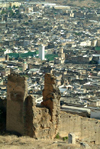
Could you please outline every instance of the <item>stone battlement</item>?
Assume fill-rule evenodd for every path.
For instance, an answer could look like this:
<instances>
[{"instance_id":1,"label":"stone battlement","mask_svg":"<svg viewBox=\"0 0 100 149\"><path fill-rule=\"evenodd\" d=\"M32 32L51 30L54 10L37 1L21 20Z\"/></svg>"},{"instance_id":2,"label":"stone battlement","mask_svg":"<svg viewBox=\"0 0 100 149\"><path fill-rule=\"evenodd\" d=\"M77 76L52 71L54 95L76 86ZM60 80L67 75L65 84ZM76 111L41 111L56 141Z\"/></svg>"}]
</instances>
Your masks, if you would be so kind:
<instances>
[{"instance_id":1,"label":"stone battlement","mask_svg":"<svg viewBox=\"0 0 100 149\"><path fill-rule=\"evenodd\" d=\"M56 84L56 76L55 78L52 74L48 73L46 74L45 75L45 84Z\"/></svg>"},{"instance_id":2,"label":"stone battlement","mask_svg":"<svg viewBox=\"0 0 100 149\"><path fill-rule=\"evenodd\" d=\"M26 79L25 77L21 77L19 74L15 74L13 73L9 75L8 76L8 80L12 82L15 82L24 83Z\"/></svg>"}]
</instances>

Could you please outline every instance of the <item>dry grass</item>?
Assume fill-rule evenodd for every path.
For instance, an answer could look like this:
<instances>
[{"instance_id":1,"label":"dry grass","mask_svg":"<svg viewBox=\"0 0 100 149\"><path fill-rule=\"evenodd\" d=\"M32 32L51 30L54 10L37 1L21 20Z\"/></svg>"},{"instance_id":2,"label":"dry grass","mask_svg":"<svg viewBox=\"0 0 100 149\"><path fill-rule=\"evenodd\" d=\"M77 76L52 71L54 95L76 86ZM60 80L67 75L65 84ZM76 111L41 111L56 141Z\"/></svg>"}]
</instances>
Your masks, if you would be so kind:
<instances>
[{"instance_id":1,"label":"dry grass","mask_svg":"<svg viewBox=\"0 0 100 149\"><path fill-rule=\"evenodd\" d=\"M4 136L0 136L0 149L81 149L85 148L83 147L78 144L74 145L70 144L69 145L67 141L64 141L60 139L50 140L39 140L41 139L37 140L29 137L24 136L22 137L18 137L15 135L8 135ZM89 149L100 149L100 145L94 145L88 144L92 147Z\"/></svg>"},{"instance_id":2,"label":"dry grass","mask_svg":"<svg viewBox=\"0 0 100 149\"><path fill-rule=\"evenodd\" d=\"M70 149L79 149L79 145L67 145L69 144L65 141L59 140L36 140L32 138L28 137L18 137L14 135L10 135L6 136L0 136L0 149L68 149L66 148L70 147Z\"/></svg>"}]
</instances>

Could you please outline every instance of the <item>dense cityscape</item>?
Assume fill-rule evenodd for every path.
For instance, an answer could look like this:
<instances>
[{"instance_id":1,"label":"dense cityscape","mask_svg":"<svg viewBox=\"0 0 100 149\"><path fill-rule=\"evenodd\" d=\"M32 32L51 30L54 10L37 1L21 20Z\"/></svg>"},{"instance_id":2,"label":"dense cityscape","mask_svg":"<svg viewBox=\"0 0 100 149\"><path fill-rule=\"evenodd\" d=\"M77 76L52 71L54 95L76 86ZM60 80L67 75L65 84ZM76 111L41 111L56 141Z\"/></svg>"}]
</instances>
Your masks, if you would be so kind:
<instances>
[{"instance_id":1,"label":"dense cityscape","mask_svg":"<svg viewBox=\"0 0 100 149\"><path fill-rule=\"evenodd\" d=\"M84 7L65 5L61 5L54 3L25 1L27 2L12 2L0 3L0 99L5 100L7 96L7 85L8 75L14 73L27 78L28 90L28 94L33 95L35 100L36 104L40 104L43 100L42 99L42 91L44 88L44 74L49 73L56 77L56 84L59 89L61 94L60 105L61 110L69 113L76 114L83 116L85 112L85 114L90 118L100 119L100 7L94 8L88 7Z\"/></svg>"}]
</instances>

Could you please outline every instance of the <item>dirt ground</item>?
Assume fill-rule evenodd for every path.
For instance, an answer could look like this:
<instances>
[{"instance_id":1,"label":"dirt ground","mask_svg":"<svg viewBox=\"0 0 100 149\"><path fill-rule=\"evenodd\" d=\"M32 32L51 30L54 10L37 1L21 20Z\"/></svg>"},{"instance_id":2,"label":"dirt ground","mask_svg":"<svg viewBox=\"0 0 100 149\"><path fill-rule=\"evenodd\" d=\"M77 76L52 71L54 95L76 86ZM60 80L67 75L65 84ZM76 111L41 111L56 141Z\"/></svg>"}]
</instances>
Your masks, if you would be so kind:
<instances>
[{"instance_id":1,"label":"dirt ground","mask_svg":"<svg viewBox=\"0 0 100 149\"><path fill-rule=\"evenodd\" d=\"M54 140L36 140L32 138L28 137L18 137L14 135L9 136L9 135L7 136L0 136L0 149L67 149L69 147L70 147L69 149L79 149L79 145L68 145L67 141L59 140L60 139L56 140L58 139Z\"/></svg>"},{"instance_id":2,"label":"dirt ground","mask_svg":"<svg viewBox=\"0 0 100 149\"><path fill-rule=\"evenodd\" d=\"M91 145L91 147L87 148L86 147L79 145L81 144L71 145L73 144L68 144L68 140L64 141L60 139L48 140L37 140L29 137L23 136L24 137L19 137L15 135L8 135L2 136L1 134L0 139L0 149L86 149L84 148L89 149L100 149L100 145Z\"/></svg>"}]
</instances>

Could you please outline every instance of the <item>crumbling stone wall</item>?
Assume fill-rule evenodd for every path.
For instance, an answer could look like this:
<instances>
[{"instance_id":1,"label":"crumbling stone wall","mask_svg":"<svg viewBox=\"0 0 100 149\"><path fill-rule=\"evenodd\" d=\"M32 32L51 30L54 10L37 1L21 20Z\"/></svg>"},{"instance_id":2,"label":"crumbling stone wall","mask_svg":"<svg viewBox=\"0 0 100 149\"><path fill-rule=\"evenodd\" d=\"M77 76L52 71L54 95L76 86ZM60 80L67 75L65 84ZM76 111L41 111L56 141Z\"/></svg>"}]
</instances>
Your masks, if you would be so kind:
<instances>
[{"instance_id":1,"label":"crumbling stone wall","mask_svg":"<svg viewBox=\"0 0 100 149\"><path fill-rule=\"evenodd\" d=\"M57 133L59 125L60 117L60 113L59 115L60 109L60 98L61 96L59 88L56 86L56 78L52 75L49 73L48 73L46 74L45 75L44 89L43 92L43 102L41 104L47 108L49 109L51 117L51 122L52 122L54 126L54 130L55 134Z\"/></svg>"},{"instance_id":2,"label":"crumbling stone wall","mask_svg":"<svg viewBox=\"0 0 100 149\"><path fill-rule=\"evenodd\" d=\"M51 116L49 112L49 109L48 109L44 107L36 107L36 105L34 101L35 101L34 98L35 97L30 96L26 98L26 105L27 103L26 108L26 135L30 136L31 137L44 139L44 138L48 139L46 138L52 138L51 128L52 126L52 122L49 120L51 120Z\"/></svg>"},{"instance_id":3,"label":"crumbling stone wall","mask_svg":"<svg viewBox=\"0 0 100 149\"><path fill-rule=\"evenodd\" d=\"M82 140L88 142L92 142L96 144L100 144L100 120L93 119L85 117L80 117L82 116L71 114L66 112L62 112L61 110L60 115L60 126L59 133L62 137L67 136L68 136L69 133L74 133L79 135L79 140Z\"/></svg>"},{"instance_id":4,"label":"crumbling stone wall","mask_svg":"<svg viewBox=\"0 0 100 149\"><path fill-rule=\"evenodd\" d=\"M35 133L34 135L35 130L33 126L33 120L34 114L33 116L34 112L33 114L33 108L37 109L36 108L34 100L34 97L30 96L28 96L25 101L25 116L26 114L25 119L25 134L31 137L35 137Z\"/></svg>"},{"instance_id":5,"label":"crumbling stone wall","mask_svg":"<svg viewBox=\"0 0 100 149\"><path fill-rule=\"evenodd\" d=\"M25 122L24 117L25 117L24 112L24 102L27 95L27 85L25 77L20 77L20 76L16 74L12 74L8 76L7 91L7 116L6 129L9 131L14 131L19 133L23 135L24 133L24 120Z\"/></svg>"},{"instance_id":6,"label":"crumbling stone wall","mask_svg":"<svg viewBox=\"0 0 100 149\"><path fill-rule=\"evenodd\" d=\"M25 78L15 74L12 74L8 76L7 90L7 122L6 126L7 130L11 131L15 131L23 135L27 135L31 137L45 139L50 139L54 138L58 131L60 135L64 137L64 136L68 136L69 133L72 133L79 134L79 139L83 141L92 142L99 144L100 142L100 120L92 119L72 114L66 112L60 111L60 101L59 103L60 97L60 92L58 88L56 86L56 78L52 75L48 73L49 74L45 74L45 78L43 94L43 102L42 102L40 107L36 106L34 97L30 96L27 96L27 85L26 80Z\"/></svg>"},{"instance_id":7,"label":"crumbling stone wall","mask_svg":"<svg viewBox=\"0 0 100 149\"><path fill-rule=\"evenodd\" d=\"M58 88L56 86L56 80L54 76L50 74L46 74L45 77L45 81L43 93L43 101L40 107L36 107L34 100L35 99L31 96L27 97L26 102L26 134L30 136L35 138L50 139L54 138L58 131L59 127L60 115L59 116L60 108L60 101L59 103L60 97L60 92ZM30 123L30 127L29 125Z\"/></svg>"},{"instance_id":8,"label":"crumbling stone wall","mask_svg":"<svg viewBox=\"0 0 100 149\"><path fill-rule=\"evenodd\" d=\"M43 93L43 102L41 104L46 107L50 110L50 114L51 114L53 120L54 111L55 112L59 112L60 108L60 101L59 101L61 96L60 93L59 89L56 85L56 78L52 75L50 73L46 73L48 74L45 74L45 79Z\"/></svg>"},{"instance_id":9,"label":"crumbling stone wall","mask_svg":"<svg viewBox=\"0 0 100 149\"><path fill-rule=\"evenodd\" d=\"M36 106L34 97L30 96L27 96L27 85L26 80L25 78L15 74L12 74L8 76L7 93L7 125L6 123L7 130L11 131L15 131L18 132L23 135L27 135L31 137L38 138L52 138L50 139L54 138L58 131L60 118L59 116L60 108L60 92L58 88L56 86L56 80L54 76L50 74L46 74L45 77L45 83L43 93L43 101L40 107L38 107Z\"/></svg>"}]
</instances>

